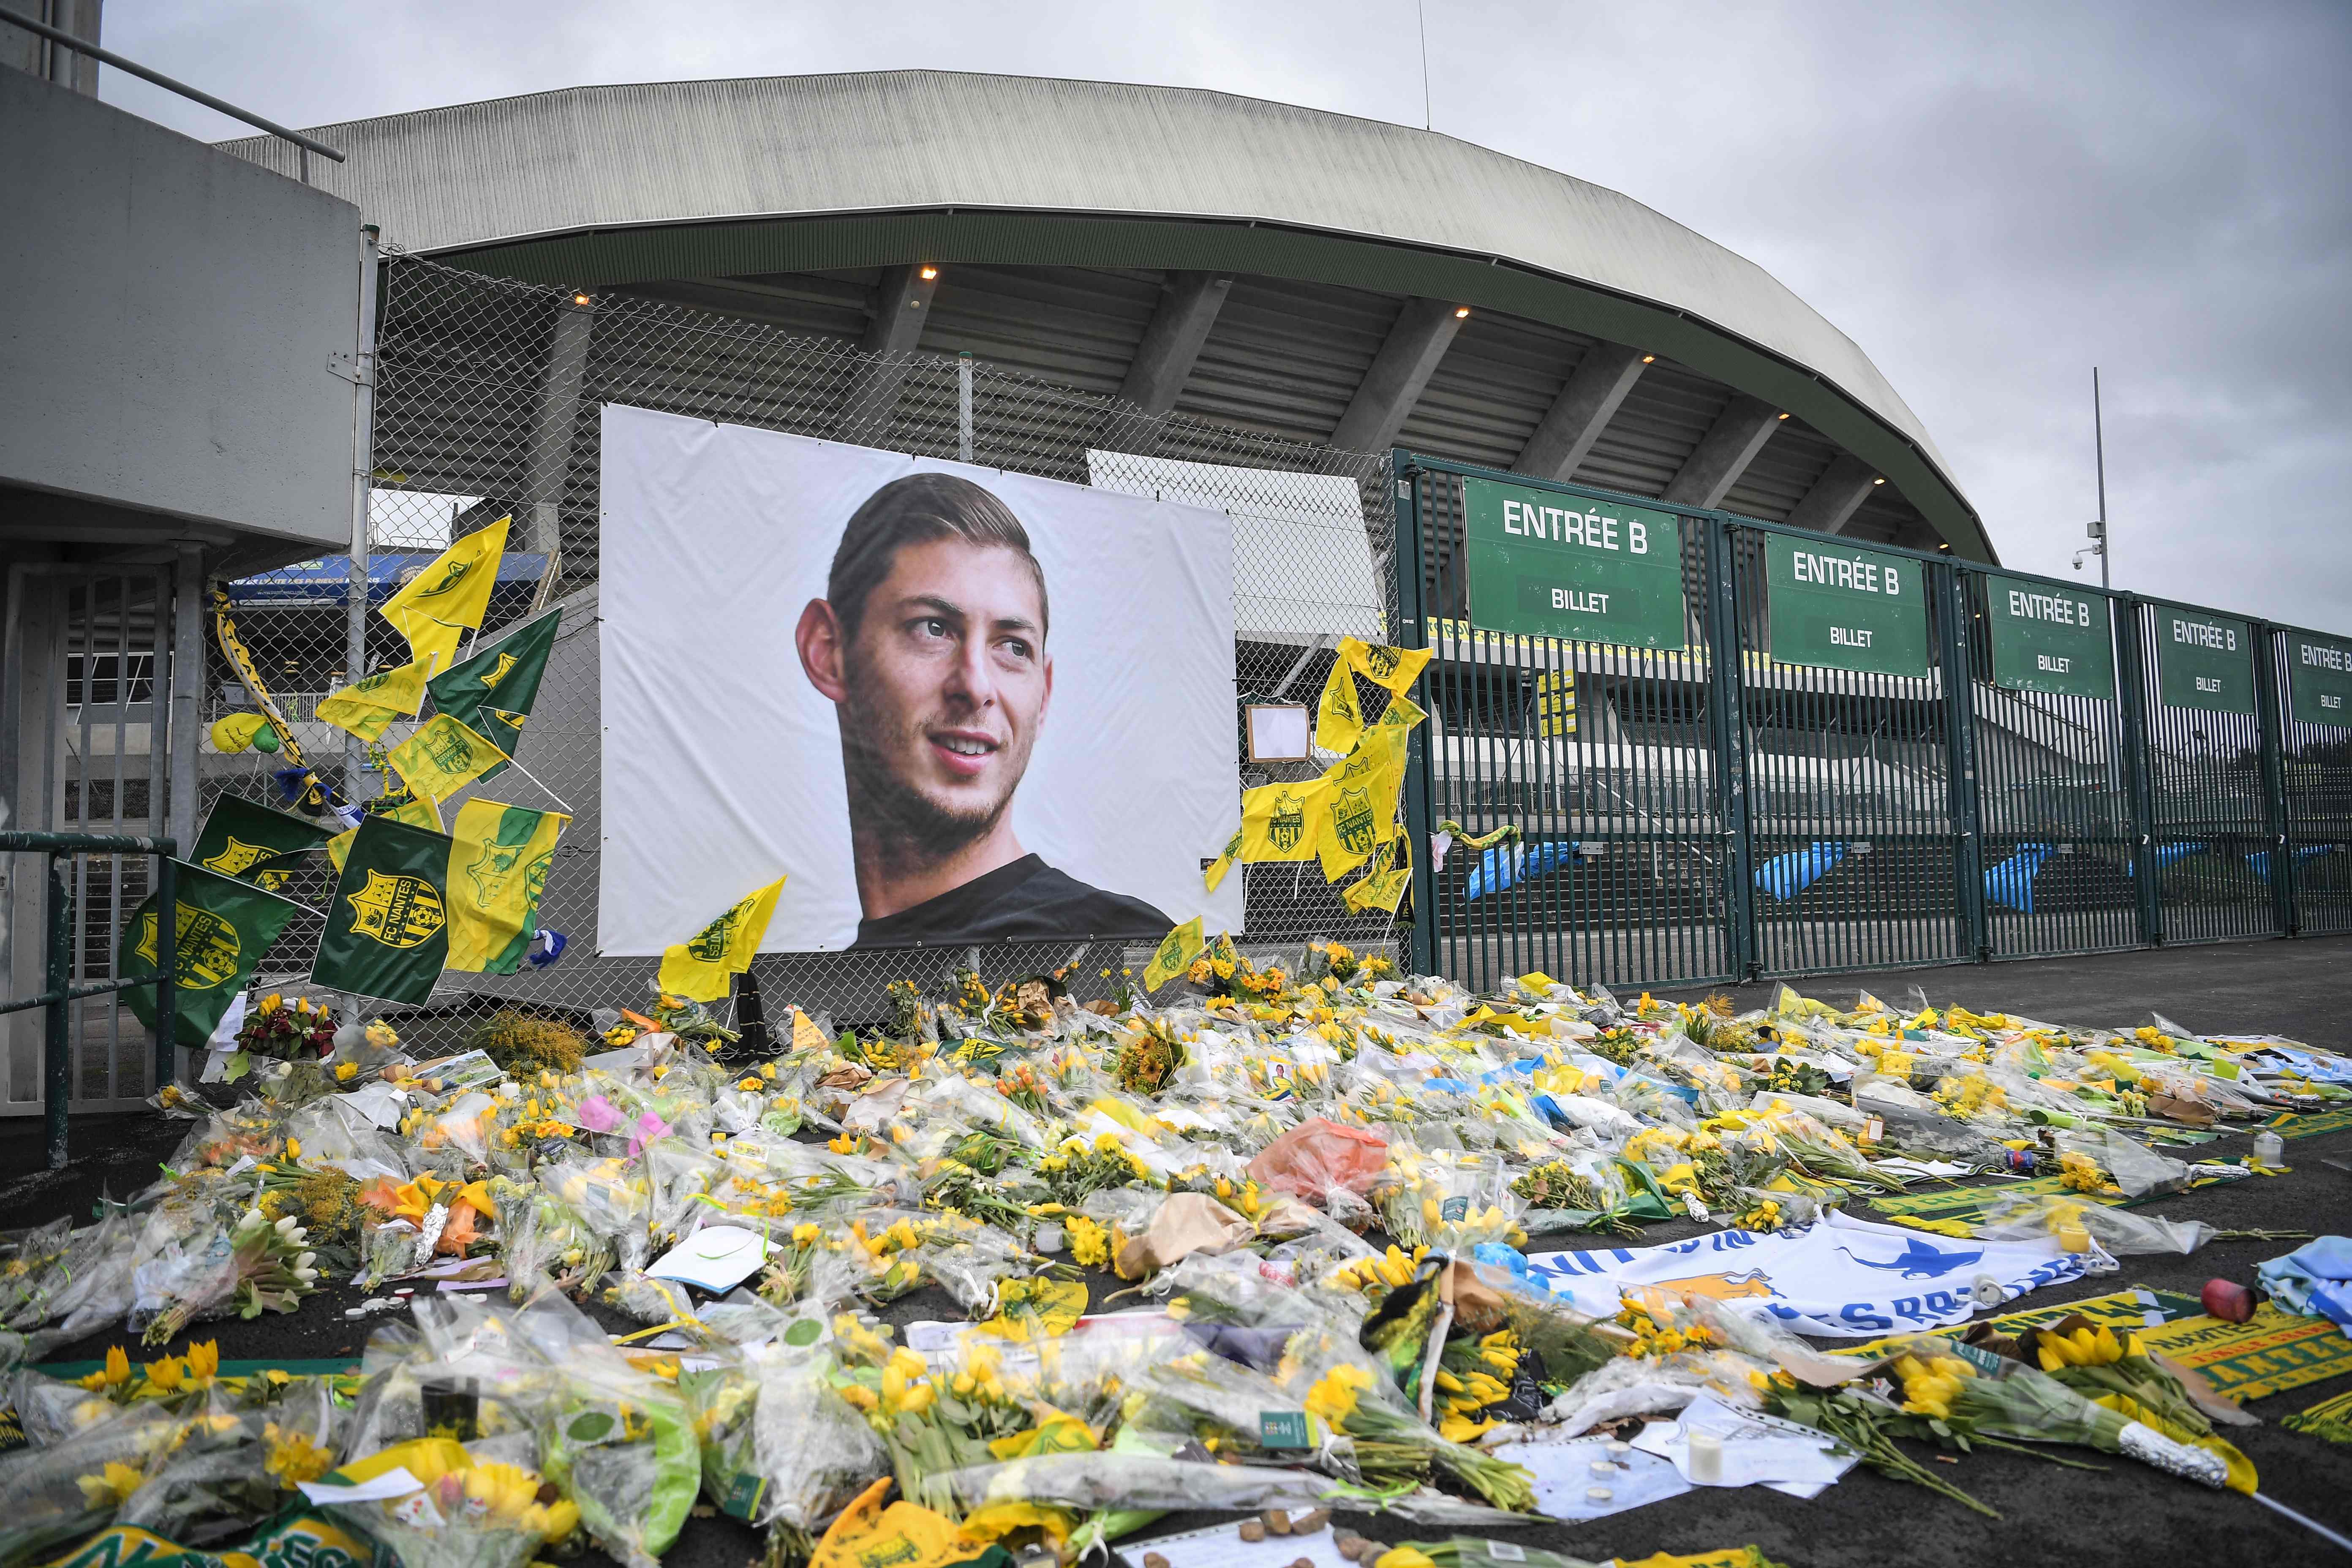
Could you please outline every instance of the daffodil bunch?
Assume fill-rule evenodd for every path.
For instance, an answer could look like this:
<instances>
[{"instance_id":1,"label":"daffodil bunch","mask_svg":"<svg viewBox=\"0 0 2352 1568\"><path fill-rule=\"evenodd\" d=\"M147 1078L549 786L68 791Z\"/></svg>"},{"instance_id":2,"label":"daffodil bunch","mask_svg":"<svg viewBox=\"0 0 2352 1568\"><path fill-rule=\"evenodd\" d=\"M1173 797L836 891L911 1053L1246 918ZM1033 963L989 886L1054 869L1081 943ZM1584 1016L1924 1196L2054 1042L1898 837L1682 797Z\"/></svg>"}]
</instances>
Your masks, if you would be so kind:
<instances>
[{"instance_id":1,"label":"daffodil bunch","mask_svg":"<svg viewBox=\"0 0 2352 1568\"><path fill-rule=\"evenodd\" d=\"M1949 1421L1953 1414L1952 1402L1958 1396L1962 1381L1975 1377L1975 1369L1963 1359L1948 1355L1931 1355L1924 1360L1913 1353L1900 1356L1889 1368L1902 1384L1903 1412Z\"/></svg>"},{"instance_id":2,"label":"daffodil bunch","mask_svg":"<svg viewBox=\"0 0 2352 1568\"><path fill-rule=\"evenodd\" d=\"M1324 1289L1364 1295L1375 1302L1412 1279L1421 1262L1429 1255L1428 1246L1416 1247L1410 1255L1392 1243L1384 1253L1358 1259L1333 1270L1319 1282Z\"/></svg>"},{"instance_id":3,"label":"daffodil bunch","mask_svg":"<svg viewBox=\"0 0 2352 1568\"><path fill-rule=\"evenodd\" d=\"M2061 1185L2067 1190L2096 1194L2119 1194L2122 1190L2111 1175L2091 1155L2074 1150L2065 1150L2059 1154Z\"/></svg>"},{"instance_id":4,"label":"daffodil bunch","mask_svg":"<svg viewBox=\"0 0 2352 1568\"><path fill-rule=\"evenodd\" d=\"M333 1505L329 1510L383 1542L413 1568L516 1568L541 1546L565 1543L580 1527L580 1510L538 1472L511 1463L476 1462L461 1445L445 1438L425 1438L395 1445L353 1468L371 1479L397 1466L424 1484L421 1490L375 1501Z\"/></svg>"}]
</instances>

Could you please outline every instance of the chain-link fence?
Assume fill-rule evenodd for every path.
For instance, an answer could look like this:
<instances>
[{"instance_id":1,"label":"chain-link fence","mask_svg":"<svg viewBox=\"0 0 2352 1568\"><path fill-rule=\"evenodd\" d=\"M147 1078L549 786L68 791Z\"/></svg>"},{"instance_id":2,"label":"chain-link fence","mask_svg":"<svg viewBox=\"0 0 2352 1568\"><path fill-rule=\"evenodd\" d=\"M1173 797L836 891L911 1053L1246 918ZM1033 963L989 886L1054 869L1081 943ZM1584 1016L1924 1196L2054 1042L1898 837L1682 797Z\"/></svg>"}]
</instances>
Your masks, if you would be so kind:
<instances>
[{"instance_id":1,"label":"chain-link fence","mask_svg":"<svg viewBox=\"0 0 2352 1568\"><path fill-rule=\"evenodd\" d=\"M448 973L431 1010L460 1031L467 1016L509 1004L583 1013L643 997L657 961L596 954L603 736L598 693L599 407L613 403L997 468L1217 508L1234 521L1235 756L1242 785L1314 776L1318 763L1247 763L1241 713L1249 702L1313 702L1344 636L1396 641L1395 507L1387 456L1349 453L1142 410L961 357L871 354L754 321L625 294L590 295L487 277L398 254L384 260L376 363L369 603L362 616L363 668L352 668L347 562L327 558L229 585L238 631L314 765L363 799L383 789L381 756L415 728L397 722L373 749L312 716L318 699L360 674L405 661L406 645L374 607L455 539L510 516L509 544L482 638L551 606L563 622L517 759L573 816L547 884L540 918L571 943L558 963L510 977ZM1244 866L1244 951L1293 962L1310 937L1395 951L1392 918L1354 914L1312 866ZM934 982L961 955L918 950L764 956L754 970L772 1017L787 1001L845 1021L878 1016L888 981ZM982 952L980 968L992 980L1073 966L1081 998L1111 994L1149 955L1132 944L1059 942ZM228 791L283 804L273 777L283 759L205 752L205 807ZM288 983L305 977L319 923L289 927L268 963ZM241 684L215 647L206 687L206 721L247 704ZM332 889L323 867L283 889L316 910ZM491 787L499 798L538 807L552 804L511 772ZM1138 830L1150 830L1150 800L1137 799Z\"/></svg>"}]
</instances>

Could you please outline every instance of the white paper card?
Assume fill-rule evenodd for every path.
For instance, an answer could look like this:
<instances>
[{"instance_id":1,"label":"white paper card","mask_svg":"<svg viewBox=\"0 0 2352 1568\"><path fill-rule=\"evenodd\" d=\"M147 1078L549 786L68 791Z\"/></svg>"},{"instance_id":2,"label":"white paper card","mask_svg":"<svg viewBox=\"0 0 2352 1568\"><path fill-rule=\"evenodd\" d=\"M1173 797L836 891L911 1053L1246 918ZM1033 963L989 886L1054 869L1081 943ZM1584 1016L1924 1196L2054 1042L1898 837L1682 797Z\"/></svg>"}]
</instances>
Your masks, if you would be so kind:
<instances>
[{"instance_id":1,"label":"white paper card","mask_svg":"<svg viewBox=\"0 0 2352 1568\"><path fill-rule=\"evenodd\" d=\"M1686 1480L1690 1478L1687 1435L1693 1428L1717 1436L1722 1446L1722 1479L1713 1483L1694 1480L1694 1484L1733 1487L1778 1482L1823 1485L1840 1479L1856 1461L1855 1457L1832 1454L1830 1438L1793 1423L1731 1408L1710 1394L1695 1399L1674 1423L1651 1422L1633 1442L1634 1448L1669 1459Z\"/></svg>"},{"instance_id":2,"label":"white paper card","mask_svg":"<svg viewBox=\"0 0 2352 1568\"><path fill-rule=\"evenodd\" d=\"M1120 1552L1130 1563L1140 1563L1146 1551L1165 1556L1171 1568L1285 1568L1303 1558L1318 1568L1353 1568L1338 1552L1334 1533L1328 1525L1309 1535L1273 1536L1254 1543L1241 1540L1233 1522L1155 1540L1120 1542Z\"/></svg>"},{"instance_id":3,"label":"white paper card","mask_svg":"<svg viewBox=\"0 0 2352 1568\"><path fill-rule=\"evenodd\" d=\"M404 1467L396 1467L371 1479L351 1486L340 1486L321 1481L299 1483L301 1491L314 1504L346 1504L397 1499L422 1490L424 1484Z\"/></svg>"},{"instance_id":4,"label":"white paper card","mask_svg":"<svg viewBox=\"0 0 2352 1568\"><path fill-rule=\"evenodd\" d=\"M707 1226L667 1253L646 1271L650 1277L677 1280L714 1292L723 1292L744 1281L765 1262L769 1245L756 1233L737 1226Z\"/></svg>"},{"instance_id":5,"label":"white paper card","mask_svg":"<svg viewBox=\"0 0 2352 1568\"><path fill-rule=\"evenodd\" d=\"M1567 1521L1596 1519L1683 1494L1693 1488L1668 1458L1639 1449L1612 1456L1608 1436L1595 1436L1565 1442L1507 1444L1491 1450L1497 1458L1520 1464L1531 1473L1538 1509L1544 1513ZM1596 1499L1591 1494L1597 1489L1611 1493L1607 1499ZM1595 1471L1599 1463L1612 1467L1606 1472Z\"/></svg>"}]
</instances>

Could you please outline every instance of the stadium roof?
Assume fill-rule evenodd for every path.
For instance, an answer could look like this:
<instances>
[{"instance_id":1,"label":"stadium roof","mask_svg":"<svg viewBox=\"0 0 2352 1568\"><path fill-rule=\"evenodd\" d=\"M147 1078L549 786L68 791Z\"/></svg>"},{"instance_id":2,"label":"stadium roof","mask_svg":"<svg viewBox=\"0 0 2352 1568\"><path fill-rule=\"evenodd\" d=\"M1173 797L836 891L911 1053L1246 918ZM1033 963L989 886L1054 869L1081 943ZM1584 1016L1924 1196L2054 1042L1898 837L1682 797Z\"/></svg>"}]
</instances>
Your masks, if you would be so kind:
<instances>
[{"instance_id":1,"label":"stadium roof","mask_svg":"<svg viewBox=\"0 0 2352 1568\"><path fill-rule=\"evenodd\" d=\"M1689 476L1708 450L1692 445L1675 472L1685 500L1737 506L1709 477L1728 461L1733 482L1766 440L1751 422L1790 415L1845 466L1814 478L1849 498L1882 476L1958 555L1992 560L1990 542L1920 421L1857 345L1762 268L1624 195L1439 133L1211 91L934 70L578 88L312 128L310 135L352 155L311 177L358 204L393 243L489 271L551 282L620 286L887 268L914 261L1286 279L1405 298L1400 333L1421 301L1501 313L1669 360L1736 395L1706 430L1715 468ZM1360 448L1388 444L1411 410L1391 420L1344 416L1318 437ZM1860 503L1815 497L1780 507L1791 521L1834 515L1837 532ZM226 144L246 157L292 172L292 147L257 138ZM1518 427L1532 449L1546 406L1537 403ZM1445 339L1442 310L1413 330ZM1351 416L1374 388L1357 387Z\"/></svg>"}]
</instances>

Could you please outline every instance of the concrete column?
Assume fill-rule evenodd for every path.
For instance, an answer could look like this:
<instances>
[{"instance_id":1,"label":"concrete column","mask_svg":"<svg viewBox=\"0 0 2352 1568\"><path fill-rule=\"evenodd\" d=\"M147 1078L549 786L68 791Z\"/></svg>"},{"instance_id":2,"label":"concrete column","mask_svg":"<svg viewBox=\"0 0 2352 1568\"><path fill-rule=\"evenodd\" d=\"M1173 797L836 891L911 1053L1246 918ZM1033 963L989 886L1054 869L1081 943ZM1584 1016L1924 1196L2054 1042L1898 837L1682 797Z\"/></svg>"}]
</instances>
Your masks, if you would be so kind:
<instances>
[{"instance_id":1,"label":"concrete column","mask_svg":"<svg viewBox=\"0 0 2352 1568\"><path fill-rule=\"evenodd\" d=\"M1810 528L1832 536L1841 532L1880 480L1875 469L1853 456L1843 454L1834 458L1822 476L1800 500L1788 520L1792 526Z\"/></svg>"},{"instance_id":2,"label":"concrete column","mask_svg":"<svg viewBox=\"0 0 2352 1568\"><path fill-rule=\"evenodd\" d=\"M918 347L938 282L938 268L909 264L884 268L876 295L874 313L859 349L866 357L856 368L839 416L838 438L869 445L878 444L886 435L900 392L911 368L906 358Z\"/></svg>"},{"instance_id":3,"label":"concrete column","mask_svg":"<svg viewBox=\"0 0 2352 1568\"><path fill-rule=\"evenodd\" d=\"M201 762L199 737L203 731L205 654L204 618L205 584L201 544L179 544L173 589L173 621L172 634L168 715L167 829L176 840L180 858L190 856L197 834Z\"/></svg>"},{"instance_id":4,"label":"concrete column","mask_svg":"<svg viewBox=\"0 0 2352 1568\"><path fill-rule=\"evenodd\" d=\"M1781 414L1772 405L1740 394L1728 404L1664 491L1663 499L1675 505L1716 509L1778 427Z\"/></svg>"},{"instance_id":5,"label":"concrete column","mask_svg":"<svg viewBox=\"0 0 2352 1568\"><path fill-rule=\"evenodd\" d=\"M1346 451L1372 452L1390 447L1468 312L1449 301L1415 297L1407 301L1330 438L1330 446Z\"/></svg>"},{"instance_id":6,"label":"concrete column","mask_svg":"<svg viewBox=\"0 0 2352 1568\"><path fill-rule=\"evenodd\" d=\"M1220 311L1233 282L1231 275L1197 271L1170 271L1164 279L1161 298L1121 386L1120 397L1156 416L1171 413Z\"/></svg>"},{"instance_id":7,"label":"concrete column","mask_svg":"<svg viewBox=\"0 0 2352 1568\"><path fill-rule=\"evenodd\" d=\"M576 296L559 306L533 422L528 475L529 532L522 548L555 560L561 554L561 511L595 314L593 299Z\"/></svg>"},{"instance_id":8,"label":"concrete column","mask_svg":"<svg viewBox=\"0 0 2352 1568\"><path fill-rule=\"evenodd\" d=\"M1595 343L1584 355L1513 465L1513 473L1563 482L1570 479L1645 369L1644 356L1629 346L1604 342Z\"/></svg>"}]
</instances>

